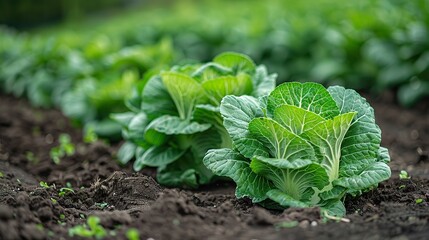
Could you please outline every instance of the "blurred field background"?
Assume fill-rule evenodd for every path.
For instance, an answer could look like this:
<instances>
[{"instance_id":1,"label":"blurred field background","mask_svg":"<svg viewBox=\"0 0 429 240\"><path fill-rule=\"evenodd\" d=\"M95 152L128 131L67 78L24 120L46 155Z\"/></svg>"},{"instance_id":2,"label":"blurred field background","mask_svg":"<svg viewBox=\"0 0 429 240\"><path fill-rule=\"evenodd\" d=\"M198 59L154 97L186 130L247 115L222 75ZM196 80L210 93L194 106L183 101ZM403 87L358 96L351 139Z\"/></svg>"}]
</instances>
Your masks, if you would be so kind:
<instances>
[{"instance_id":1,"label":"blurred field background","mask_svg":"<svg viewBox=\"0 0 429 240\"><path fill-rule=\"evenodd\" d=\"M176 64L208 61L222 51L235 51L247 54L257 63L266 65L270 73L278 73L278 83L289 81L312 81L330 85L336 84L376 94L385 91L393 91L396 95L398 103L406 107L411 107L419 101L428 101L429 92L429 0L370 0L350 1L328 0L311 1L307 0L232 1L196 0L177 1L97 0L90 1L20 0L3 0L0 4L0 91L26 98L35 106L60 108L64 113L86 129L91 129L101 136L120 139L119 127L108 117L110 113L126 111L126 98L138 93L139 87L151 76Z\"/></svg>"}]
</instances>

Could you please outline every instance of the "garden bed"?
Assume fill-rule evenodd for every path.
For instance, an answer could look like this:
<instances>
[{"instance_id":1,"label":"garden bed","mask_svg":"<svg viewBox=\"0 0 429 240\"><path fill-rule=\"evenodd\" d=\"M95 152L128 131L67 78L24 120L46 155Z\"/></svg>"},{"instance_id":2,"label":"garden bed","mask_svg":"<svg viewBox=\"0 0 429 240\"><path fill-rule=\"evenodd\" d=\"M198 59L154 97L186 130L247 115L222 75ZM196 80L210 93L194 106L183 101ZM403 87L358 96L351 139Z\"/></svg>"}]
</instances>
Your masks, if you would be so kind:
<instances>
[{"instance_id":1,"label":"garden bed","mask_svg":"<svg viewBox=\"0 0 429 240\"><path fill-rule=\"evenodd\" d=\"M384 239L388 238L409 239L425 239L429 233L429 103L422 103L409 110L398 107L391 92L376 98L365 95L375 109L376 119L382 130L382 145L389 149L391 157L392 179L382 183L378 188L355 199L350 197L345 200L348 213L345 217L349 222L322 221L317 209L290 209L283 211L269 211L251 203L248 199L236 199L234 195L234 184L227 182L215 183L197 190L166 189L158 185L153 178L155 172L149 169L139 173L133 173L130 166L120 167L113 157L119 145L110 146L102 142L84 143L79 129L74 127L59 111L32 108L26 101L0 94L0 171L3 175L0 179L0 239L51 239L70 238L68 230L76 225L85 223L88 216L97 215L109 235L104 239L126 239L125 235L130 228L138 229L141 239L301 239L309 238L328 239L343 237L350 239ZM49 156L50 150L58 144L57 140L62 133L70 134L77 151L73 156L62 158L59 164L55 164ZM407 170L412 179L399 179L398 175L401 170ZM60 188L70 186L74 192L59 196ZM47 189L39 185L40 180L46 182L51 186Z\"/></svg>"}]
</instances>

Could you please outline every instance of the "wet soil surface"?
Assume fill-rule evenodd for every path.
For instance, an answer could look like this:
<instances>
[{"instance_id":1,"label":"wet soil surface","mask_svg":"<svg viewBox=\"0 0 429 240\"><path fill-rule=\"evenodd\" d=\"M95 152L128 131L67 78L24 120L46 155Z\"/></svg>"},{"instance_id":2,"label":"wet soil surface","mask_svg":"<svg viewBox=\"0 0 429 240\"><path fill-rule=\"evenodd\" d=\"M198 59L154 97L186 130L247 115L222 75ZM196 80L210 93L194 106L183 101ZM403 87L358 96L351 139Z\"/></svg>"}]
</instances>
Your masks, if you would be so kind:
<instances>
[{"instance_id":1,"label":"wet soil surface","mask_svg":"<svg viewBox=\"0 0 429 240\"><path fill-rule=\"evenodd\" d=\"M392 180L381 183L379 187L356 198L348 197L345 202L348 213L343 221L326 221L321 218L318 209L288 209L284 211L269 211L251 203L248 199L235 199L234 194L234 184L226 182L215 183L197 190L166 189L158 185L153 178L153 171L149 170L142 173L133 173L129 166L121 167L115 161L116 146L110 146L102 142L83 143L81 133L58 111L32 108L25 100L20 100L0 94L0 239L78 239L69 234L69 229L77 225L84 224L89 216L97 216L101 220L100 224L106 231L106 239L127 239L126 235L129 229L137 229L142 239L341 239L429 239L429 103L422 103L412 109L404 109L395 105L392 94L388 93L376 98L365 95L375 109L377 121L383 132L383 145L389 148L391 156ZM68 133L77 149L74 155L62 158L59 164L54 164L49 155L50 149L56 146L61 133ZM412 179L398 179L399 170L407 170ZM48 187L40 186L40 181L48 182ZM74 191L61 189L65 187Z\"/></svg>"}]
</instances>

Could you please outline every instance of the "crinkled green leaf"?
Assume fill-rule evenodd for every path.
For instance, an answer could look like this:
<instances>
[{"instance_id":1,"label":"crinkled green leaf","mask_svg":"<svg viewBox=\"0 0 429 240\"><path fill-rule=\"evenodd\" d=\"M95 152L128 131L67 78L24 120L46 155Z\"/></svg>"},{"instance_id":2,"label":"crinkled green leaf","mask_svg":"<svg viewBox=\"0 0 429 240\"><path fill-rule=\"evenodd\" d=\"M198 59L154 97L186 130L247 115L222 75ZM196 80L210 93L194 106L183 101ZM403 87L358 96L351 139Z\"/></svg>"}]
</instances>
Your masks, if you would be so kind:
<instances>
[{"instance_id":1,"label":"crinkled green leaf","mask_svg":"<svg viewBox=\"0 0 429 240\"><path fill-rule=\"evenodd\" d=\"M340 176L352 176L360 172L364 168L376 160L378 155L378 149L380 148L381 136L381 132L375 121L374 113L373 109L356 91L338 86L329 87L328 90L336 102L338 107L342 113L353 112L357 112L356 116L353 120L349 129L343 140L341 148Z\"/></svg>"},{"instance_id":2,"label":"crinkled green leaf","mask_svg":"<svg viewBox=\"0 0 429 240\"><path fill-rule=\"evenodd\" d=\"M268 108L269 112L273 113L277 107L285 104L297 106L298 107L315 113L326 119L330 119L339 114L339 110L335 102L332 98L328 91L321 85L316 83L307 82L307 83L290 82L282 84L275 88L269 96L268 101Z\"/></svg>"},{"instance_id":3,"label":"crinkled green leaf","mask_svg":"<svg viewBox=\"0 0 429 240\"><path fill-rule=\"evenodd\" d=\"M256 72L255 73L252 77L253 84L254 86L252 94L252 96L259 97L265 96L271 93L274 89L276 85L276 82L277 74L268 74L267 70L265 66L261 65L256 68Z\"/></svg>"},{"instance_id":4,"label":"crinkled green leaf","mask_svg":"<svg viewBox=\"0 0 429 240\"><path fill-rule=\"evenodd\" d=\"M284 104L278 107L274 110L274 114L273 119L285 127L290 131L298 135L309 130L313 128L318 124L326 120L314 112L313 112L291 105Z\"/></svg>"},{"instance_id":5,"label":"crinkled green leaf","mask_svg":"<svg viewBox=\"0 0 429 240\"><path fill-rule=\"evenodd\" d=\"M208 104L203 105L201 104L196 106L196 108L194 112L193 120L203 123L210 123L217 132L219 137L220 140L221 138L221 148L230 147L232 147L232 140L228 133L223 124L223 119L220 113L220 108L209 104Z\"/></svg>"},{"instance_id":6,"label":"crinkled green leaf","mask_svg":"<svg viewBox=\"0 0 429 240\"><path fill-rule=\"evenodd\" d=\"M312 158L307 159L303 159L297 158L298 159L293 158L289 159L283 158L271 158L259 156L253 156L252 161L251 165L255 162L262 162L270 165L277 168L284 169L296 169L304 167L313 163L314 156L313 154Z\"/></svg>"},{"instance_id":7,"label":"crinkled green leaf","mask_svg":"<svg viewBox=\"0 0 429 240\"><path fill-rule=\"evenodd\" d=\"M346 192L347 189L344 187L340 186L336 185L338 186L335 186L329 190L321 192L319 195L322 200L340 199L343 197Z\"/></svg>"},{"instance_id":8,"label":"crinkled green leaf","mask_svg":"<svg viewBox=\"0 0 429 240\"><path fill-rule=\"evenodd\" d=\"M272 181L277 189L280 190L296 200L310 202L315 192L313 188L321 189L330 183L325 170L319 165L303 160L296 164L288 163L294 167L301 165L304 167L296 168L284 168L289 164L281 164L280 161L288 162L283 159L277 159L277 160L266 158L253 158L250 167L256 173ZM279 165L284 167L282 168L276 167Z\"/></svg>"},{"instance_id":9,"label":"crinkled green leaf","mask_svg":"<svg viewBox=\"0 0 429 240\"><path fill-rule=\"evenodd\" d=\"M213 125L213 126L220 125L218 126L223 126L223 120L221 115L220 114L220 108L209 104L200 104L198 105L197 105L194 111L193 118L192 120L203 123L209 123Z\"/></svg>"},{"instance_id":10,"label":"crinkled green leaf","mask_svg":"<svg viewBox=\"0 0 429 240\"><path fill-rule=\"evenodd\" d=\"M236 72L242 71L251 72L255 71L256 66L252 59L247 56L243 54L232 52L225 52L220 54L213 59L213 62L218 63L224 66L232 69Z\"/></svg>"},{"instance_id":11,"label":"crinkled green leaf","mask_svg":"<svg viewBox=\"0 0 429 240\"><path fill-rule=\"evenodd\" d=\"M157 118L161 116L166 115L177 116L178 114L176 107L172 98L164 85L162 80L160 76L155 76L149 79L143 90L142 97L142 103L141 108L147 115L150 120Z\"/></svg>"},{"instance_id":12,"label":"crinkled green leaf","mask_svg":"<svg viewBox=\"0 0 429 240\"><path fill-rule=\"evenodd\" d=\"M222 101L220 109L222 117L224 118L224 126L230 135L235 146L244 157L250 158L256 155L263 156L268 156L268 149L259 141L251 136L248 130L248 126L251 120L257 117L263 117L264 113L260 107L259 102L256 98L249 96L242 96L238 97L234 96L226 96Z\"/></svg>"},{"instance_id":13,"label":"crinkled green leaf","mask_svg":"<svg viewBox=\"0 0 429 240\"><path fill-rule=\"evenodd\" d=\"M352 190L353 191L366 189L382 181L389 179L391 174L391 171L388 165L382 162L374 162L374 163L366 167L359 173L349 177L342 177L334 181L334 185L338 185Z\"/></svg>"},{"instance_id":14,"label":"crinkled green leaf","mask_svg":"<svg viewBox=\"0 0 429 240\"><path fill-rule=\"evenodd\" d=\"M165 165L175 161L181 157L186 151L186 150L179 149L171 147L161 146L153 146L145 151L137 160L138 161L142 164L146 166L157 167Z\"/></svg>"},{"instance_id":15,"label":"crinkled green leaf","mask_svg":"<svg viewBox=\"0 0 429 240\"><path fill-rule=\"evenodd\" d=\"M223 97L227 95L234 95L238 96L252 93L253 87L252 82L249 75L245 74L240 74L236 76L223 76L208 80L202 83L202 86L207 94L208 98L211 100L212 104L216 106L219 105Z\"/></svg>"},{"instance_id":16,"label":"crinkled green leaf","mask_svg":"<svg viewBox=\"0 0 429 240\"><path fill-rule=\"evenodd\" d=\"M331 216L344 217L342 216L346 215L346 210L344 205L342 201L340 200L329 200L322 202L320 205L322 211L327 211L327 213Z\"/></svg>"},{"instance_id":17,"label":"crinkled green leaf","mask_svg":"<svg viewBox=\"0 0 429 240\"><path fill-rule=\"evenodd\" d=\"M386 163L386 164L390 162L390 156L387 148L381 147L380 147L378 151L378 156L377 161L380 162Z\"/></svg>"},{"instance_id":18,"label":"crinkled green leaf","mask_svg":"<svg viewBox=\"0 0 429 240\"><path fill-rule=\"evenodd\" d=\"M275 121L269 118L254 118L249 124L248 128L251 135L263 143L265 147L269 149L270 155L275 158L286 159L314 159L314 151L311 145L303 139L289 131L281 125Z\"/></svg>"},{"instance_id":19,"label":"crinkled green leaf","mask_svg":"<svg viewBox=\"0 0 429 240\"><path fill-rule=\"evenodd\" d=\"M196 105L202 101L200 99L204 97L204 90L200 84L194 79L184 74L173 72L165 72L161 74L164 85L174 102L180 117L182 119L190 120L195 106Z\"/></svg>"},{"instance_id":20,"label":"crinkled green leaf","mask_svg":"<svg viewBox=\"0 0 429 240\"><path fill-rule=\"evenodd\" d=\"M223 149L209 150L204 158L204 163L214 174L231 178L237 183L236 196L239 198L247 196L253 200L253 202L259 202L266 199L266 192L270 190L273 186L271 182L265 178L253 172L250 167L250 162L244 158L241 154L230 149Z\"/></svg>"},{"instance_id":21,"label":"crinkled green leaf","mask_svg":"<svg viewBox=\"0 0 429 240\"><path fill-rule=\"evenodd\" d=\"M331 182L339 177L339 173L341 152L342 148L341 148L344 137L345 136L356 113L357 112L350 112L335 117L320 123L311 129L301 135L305 139L309 141L314 147L316 151L316 155L321 159L321 165L325 168L328 173Z\"/></svg>"},{"instance_id":22,"label":"crinkled green leaf","mask_svg":"<svg viewBox=\"0 0 429 240\"><path fill-rule=\"evenodd\" d=\"M147 127L146 131L152 129L156 131L167 135L190 134L192 134L205 131L211 127L211 124L201 124L197 122L192 122L188 120L183 120L176 116L171 116L165 115L152 121Z\"/></svg>"},{"instance_id":23,"label":"crinkled green leaf","mask_svg":"<svg viewBox=\"0 0 429 240\"><path fill-rule=\"evenodd\" d=\"M193 154L195 159L202 161L206 153L209 149L214 149L219 148L221 147L221 143L220 139L219 132L214 129L211 129L207 131L202 133L196 134L193 136L191 146L191 150Z\"/></svg>"},{"instance_id":24,"label":"crinkled green leaf","mask_svg":"<svg viewBox=\"0 0 429 240\"><path fill-rule=\"evenodd\" d=\"M306 203L295 199L289 195L277 189L273 189L267 192L267 196L272 200L280 204L281 206L285 207L304 208L309 207L309 204Z\"/></svg>"}]
</instances>

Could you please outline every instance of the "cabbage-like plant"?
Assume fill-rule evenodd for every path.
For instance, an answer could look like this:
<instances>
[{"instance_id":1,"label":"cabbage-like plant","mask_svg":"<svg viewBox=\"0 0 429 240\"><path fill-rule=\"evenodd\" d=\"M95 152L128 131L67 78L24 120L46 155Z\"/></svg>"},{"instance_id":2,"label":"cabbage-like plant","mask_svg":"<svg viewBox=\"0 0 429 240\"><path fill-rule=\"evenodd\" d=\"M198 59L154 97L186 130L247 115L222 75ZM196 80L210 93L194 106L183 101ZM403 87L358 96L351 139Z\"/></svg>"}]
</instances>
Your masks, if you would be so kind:
<instances>
[{"instance_id":1,"label":"cabbage-like plant","mask_svg":"<svg viewBox=\"0 0 429 240\"><path fill-rule=\"evenodd\" d=\"M124 164L134 158L134 170L138 171L147 166L157 168L157 179L159 183L169 186L196 187L201 184L209 183L215 175L203 165L202 161L207 150L217 148L232 147L232 140L224 127L219 107L223 97L227 95L247 95L258 97L266 95L274 89L276 75L269 75L264 66L256 66L250 58L241 54L228 52L219 55L211 62L204 64L177 66L168 71L161 72L150 79L144 85L140 85L132 98L126 103L131 112L112 116L123 126L123 136L127 141L118 152L118 158Z\"/></svg>"},{"instance_id":2,"label":"cabbage-like plant","mask_svg":"<svg viewBox=\"0 0 429 240\"><path fill-rule=\"evenodd\" d=\"M316 83L286 83L279 86L267 96L258 99L250 96L226 96L222 101L220 108L221 114L224 119L224 125L233 140L233 147L209 150L204 159L205 165L216 174L232 178L237 184L236 197L250 197L253 201L265 204L274 202L283 207L302 207L319 206L329 214L340 216L346 214L342 200L347 193L356 195L375 186L380 182L390 177L390 169L386 163L390 160L387 148L380 147L381 132L375 121L373 108L356 91L337 86L326 88Z\"/></svg>"}]
</instances>

